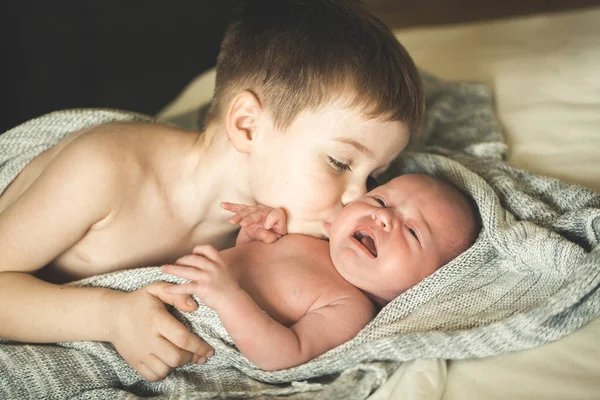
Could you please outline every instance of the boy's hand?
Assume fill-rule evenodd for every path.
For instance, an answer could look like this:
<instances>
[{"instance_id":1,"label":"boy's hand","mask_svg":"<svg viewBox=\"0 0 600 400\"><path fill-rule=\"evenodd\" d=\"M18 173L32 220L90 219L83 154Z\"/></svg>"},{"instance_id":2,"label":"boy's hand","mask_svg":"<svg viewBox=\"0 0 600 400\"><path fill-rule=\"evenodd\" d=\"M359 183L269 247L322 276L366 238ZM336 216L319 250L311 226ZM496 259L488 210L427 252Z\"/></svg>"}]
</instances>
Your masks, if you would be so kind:
<instances>
[{"instance_id":1,"label":"boy's hand","mask_svg":"<svg viewBox=\"0 0 600 400\"><path fill-rule=\"evenodd\" d=\"M164 265L162 268L163 272L192 281L189 283L169 286L164 289L166 293L175 294L193 294L199 297L206 306L217 311L223 300L226 302L230 296L241 290L237 281L230 270L222 259L218 251L213 246L207 245L199 245L194 248L193 254L182 257L176 261L175 265Z\"/></svg>"},{"instance_id":2,"label":"boy's hand","mask_svg":"<svg viewBox=\"0 0 600 400\"><path fill-rule=\"evenodd\" d=\"M234 203L222 202L221 207L236 214L228 221L233 224L239 224L242 228L237 240L236 244L244 243L253 240L259 240L268 243L273 243L287 233L287 221L285 213L281 208L274 209L263 205L250 206Z\"/></svg>"},{"instance_id":3,"label":"boy's hand","mask_svg":"<svg viewBox=\"0 0 600 400\"><path fill-rule=\"evenodd\" d=\"M166 309L165 304L169 304L184 312L195 311L198 306L189 295L171 294L163 290L167 287L175 285L163 282L156 282L130 293L119 293L119 304L113 309L116 314L113 325L109 330L109 338L118 352L141 376L150 381L157 381L163 379L175 368L190 363L202 364L214 353L213 349L200 338L191 332Z\"/></svg>"}]
</instances>

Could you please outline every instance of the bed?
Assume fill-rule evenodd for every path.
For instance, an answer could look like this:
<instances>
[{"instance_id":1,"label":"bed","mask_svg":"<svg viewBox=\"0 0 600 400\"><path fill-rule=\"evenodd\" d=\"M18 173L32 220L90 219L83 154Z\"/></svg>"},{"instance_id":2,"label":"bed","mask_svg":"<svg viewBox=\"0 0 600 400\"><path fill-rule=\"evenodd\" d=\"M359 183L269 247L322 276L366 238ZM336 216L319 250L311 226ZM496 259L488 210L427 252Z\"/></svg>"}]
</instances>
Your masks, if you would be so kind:
<instances>
[{"instance_id":1,"label":"bed","mask_svg":"<svg viewBox=\"0 0 600 400\"><path fill-rule=\"evenodd\" d=\"M492 89L496 111L510 149L509 162L518 167L600 191L600 6L581 10L516 17L490 22L394 30L395 34L407 48L420 68L440 78L455 81L478 81L486 83ZM507 398L532 399L591 399L600 397L600 319L596 319L574 333L555 342L529 350L486 358L465 360L421 359L405 363L368 399L503 399ZM161 110L158 117L192 129L197 125L199 108L210 99L214 74L212 70L198 76L170 103Z\"/></svg>"}]
</instances>

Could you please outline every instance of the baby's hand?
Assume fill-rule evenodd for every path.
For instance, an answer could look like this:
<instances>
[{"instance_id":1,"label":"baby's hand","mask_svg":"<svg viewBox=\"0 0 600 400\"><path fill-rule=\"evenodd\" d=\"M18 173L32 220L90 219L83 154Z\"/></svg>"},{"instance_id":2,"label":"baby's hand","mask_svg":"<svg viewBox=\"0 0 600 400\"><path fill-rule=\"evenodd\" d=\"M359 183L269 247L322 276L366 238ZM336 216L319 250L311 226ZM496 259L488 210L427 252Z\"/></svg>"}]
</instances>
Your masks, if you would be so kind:
<instances>
[{"instance_id":1,"label":"baby's hand","mask_svg":"<svg viewBox=\"0 0 600 400\"><path fill-rule=\"evenodd\" d=\"M213 246L207 245L199 245L194 248L193 254L182 257L176 261L175 265L164 265L162 268L163 272L192 281L189 283L170 286L165 289L166 292L172 294L193 294L199 297L205 305L217 311L220 305L236 292L241 290L237 281L228 267L222 259L218 251Z\"/></svg>"},{"instance_id":2,"label":"baby's hand","mask_svg":"<svg viewBox=\"0 0 600 400\"><path fill-rule=\"evenodd\" d=\"M222 202L221 207L236 214L228 221L233 224L239 224L242 229L235 244L238 244L253 240L259 240L268 243L273 243L287 233L287 221L285 213L281 208L274 209L263 205L249 206L241 204Z\"/></svg>"},{"instance_id":3,"label":"baby's hand","mask_svg":"<svg viewBox=\"0 0 600 400\"><path fill-rule=\"evenodd\" d=\"M173 294L166 293L164 289L169 286L176 286L163 282L156 282L135 291L127 293L117 292L111 298L119 302L112 308L111 317L112 324L108 324L109 338L119 354L144 378L150 381L157 381L163 379L175 368L190 363L203 363L214 353L213 349L200 338L191 332L166 309L165 304L169 304L183 311L193 311L197 309L197 305L189 295Z\"/></svg>"}]
</instances>

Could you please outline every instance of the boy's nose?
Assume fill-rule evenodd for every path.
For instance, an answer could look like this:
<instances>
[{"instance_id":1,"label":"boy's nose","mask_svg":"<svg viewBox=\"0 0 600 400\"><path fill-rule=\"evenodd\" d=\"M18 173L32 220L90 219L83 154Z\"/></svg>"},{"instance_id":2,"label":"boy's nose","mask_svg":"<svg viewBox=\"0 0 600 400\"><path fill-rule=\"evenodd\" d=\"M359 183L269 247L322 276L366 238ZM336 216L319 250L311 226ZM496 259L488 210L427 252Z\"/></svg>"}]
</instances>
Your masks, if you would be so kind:
<instances>
[{"instance_id":1,"label":"boy's nose","mask_svg":"<svg viewBox=\"0 0 600 400\"><path fill-rule=\"evenodd\" d=\"M353 185L349 185L346 189L342 195L341 200L343 207L360 197L366 193L366 184L355 184Z\"/></svg>"}]
</instances>

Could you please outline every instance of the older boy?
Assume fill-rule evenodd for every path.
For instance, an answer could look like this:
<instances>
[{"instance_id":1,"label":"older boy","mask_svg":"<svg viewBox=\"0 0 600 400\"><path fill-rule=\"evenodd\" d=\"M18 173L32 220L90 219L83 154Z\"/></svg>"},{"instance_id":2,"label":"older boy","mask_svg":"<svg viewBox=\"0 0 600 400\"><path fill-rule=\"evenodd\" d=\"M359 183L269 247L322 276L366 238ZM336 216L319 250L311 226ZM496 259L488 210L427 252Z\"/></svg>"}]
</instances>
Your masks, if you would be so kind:
<instances>
[{"instance_id":1,"label":"older boy","mask_svg":"<svg viewBox=\"0 0 600 400\"><path fill-rule=\"evenodd\" d=\"M199 243L211 243L220 249L231 243L234 230L218 203L224 198L240 203L284 208L289 217L289 231L325 236L325 227L345 205L364 193L367 177L385 169L417 131L424 107L420 79L412 60L390 32L355 1L327 0L303 2L275 0L247 1L239 10L224 37L218 61L213 105L204 133L190 132L156 124L112 123L72 133L32 161L0 196L0 337L29 342L95 340L112 342L121 355L147 379L159 379L175 367L211 354L205 343L190 333L167 312L162 302L173 303L187 312L195 307L185 305L186 298L148 289L126 294L99 288L66 288L55 284L115 270L167 263L191 251Z\"/></svg>"},{"instance_id":2,"label":"older boy","mask_svg":"<svg viewBox=\"0 0 600 400\"><path fill-rule=\"evenodd\" d=\"M246 357L260 368L270 370L288 368L305 362L350 339L375 316L377 310L459 255L475 242L479 229L476 212L465 195L449 182L426 175L403 175L375 189L347 205L328 227L330 242L303 235L286 235L271 244L251 240L254 236L272 243L272 237L264 237L264 232L280 235L285 233L285 224L279 224L285 214L265 213L259 210L247 215L243 206L226 204L227 209L238 209L242 219L241 241L233 248L219 252L211 246L198 246L191 255L180 258L175 265L163 266L163 271L192 281L188 284L169 286L165 292L197 295L205 305L215 310L238 348Z\"/></svg>"}]
</instances>

